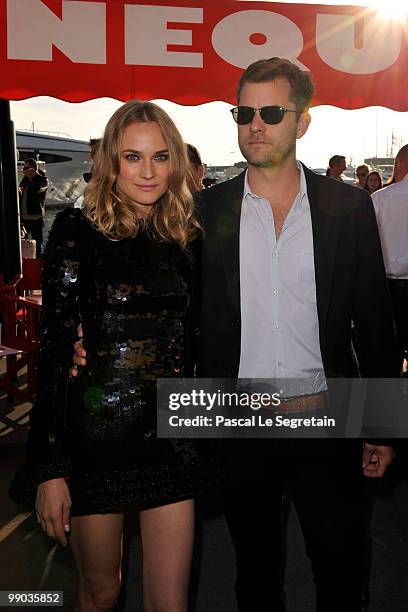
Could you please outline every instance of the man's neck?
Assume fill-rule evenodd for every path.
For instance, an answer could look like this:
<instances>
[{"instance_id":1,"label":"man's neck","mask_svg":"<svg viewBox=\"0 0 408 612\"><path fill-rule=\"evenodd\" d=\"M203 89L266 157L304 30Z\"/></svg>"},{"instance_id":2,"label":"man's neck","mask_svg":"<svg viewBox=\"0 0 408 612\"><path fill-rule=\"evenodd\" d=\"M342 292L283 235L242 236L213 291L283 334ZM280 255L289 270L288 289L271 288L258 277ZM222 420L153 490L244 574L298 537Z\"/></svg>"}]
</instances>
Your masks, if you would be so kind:
<instances>
[{"instance_id":1,"label":"man's neck","mask_svg":"<svg viewBox=\"0 0 408 612\"><path fill-rule=\"evenodd\" d=\"M336 171L334 170L329 170L329 176L336 179L336 180L340 180L341 175Z\"/></svg>"},{"instance_id":2,"label":"man's neck","mask_svg":"<svg viewBox=\"0 0 408 612\"><path fill-rule=\"evenodd\" d=\"M395 181L396 183L400 182L406 178L408 174L408 169L406 172L402 172L396 175L395 177Z\"/></svg>"},{"instance_id":3,"label":"man's neck","mask_svg":"<svg viewBox=\"0 0 408 612\"><path fill-rule=\"evenodd\" d=\"M267 199L271 202L284 198L285 199L292 194L296 195L299 191L300 187L300 172L297 166L296 159L292 158L283 165L276 167L266 167L264 168L248 165L248 172L247 176L249 187L254 194Z\"/></svg>"}]
</instances>

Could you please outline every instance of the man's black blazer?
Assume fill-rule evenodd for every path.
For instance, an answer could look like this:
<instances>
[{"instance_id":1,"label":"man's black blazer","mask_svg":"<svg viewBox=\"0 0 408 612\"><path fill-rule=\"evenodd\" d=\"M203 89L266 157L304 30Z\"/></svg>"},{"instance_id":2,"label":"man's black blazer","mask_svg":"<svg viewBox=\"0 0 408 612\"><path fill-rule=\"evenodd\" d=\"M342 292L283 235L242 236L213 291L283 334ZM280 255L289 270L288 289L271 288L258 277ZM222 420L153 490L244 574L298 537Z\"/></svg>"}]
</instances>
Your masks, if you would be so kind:
<instances>
[{"instance_id":1,"label":"man's black blazer","mask_svg":"<svg viewBox=\"0 0 408 612\"><path fill-rule=\"evenodd\" d=\"M392 313L376 220L371 199L366 191L317 174L304 167L312 222L318 317L321 353L326 377L346 377L352 375L351 324L352 319L358 332L358 357L361 376L369 378L399 377L398 365ZM202 284L200 332L197 372L200 377L237 377L239 368L241 328L240 301L239 243L240 218L244 181L244 172L237 177L203 191L198 196L198 210L205 234L202 251Z\"/></svg>"}]
</instances>

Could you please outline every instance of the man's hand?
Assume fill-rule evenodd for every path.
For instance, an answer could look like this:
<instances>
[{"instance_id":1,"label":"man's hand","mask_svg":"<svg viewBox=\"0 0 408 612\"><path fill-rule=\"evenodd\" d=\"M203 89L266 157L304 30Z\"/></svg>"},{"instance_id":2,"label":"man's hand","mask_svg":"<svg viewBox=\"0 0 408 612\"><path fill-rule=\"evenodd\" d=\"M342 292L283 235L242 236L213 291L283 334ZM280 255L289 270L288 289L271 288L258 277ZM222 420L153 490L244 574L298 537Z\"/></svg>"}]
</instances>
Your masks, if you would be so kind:
<instances>
[{"instance_id":1,"label":"man's hand","mask_svg":"<svg viewBox=\"0 0 408 612\"><path fill-rule=\"evenodd\" d=\"M23 175L31 180L36 174L36 172L35 168L31 167L23 169Z\"/></svg>"},{"instance_id":2,"label":"man's hand","mask_svg":"<svg viewBox=\"0 0 408 612\"><path fill-rule=\"evenodd\" d=\"M82 326L80 323L77 328L77 332L78 338L77 342L75 342L74 347L75 352L73 356L73 361L74 365L70 370L70 376L74 377L78 376L78 366L86 366L86 350L82 347L83 333Z\"/></svg>"},{"instance_id":3,"label":"man's hand","mask_svg":"<svg viewBox=\"0 0 408 612\"><path fill-rule=\"evenodd\" d=\"M363 452L363 464L362 464L364 475L370 478L378 478L383 476L393 459L395 454L393 448L390 446L383 446L366 443L364 443Z\"/></svg>"},{"instance_id":4,"label":"man's hand","mask_svg":"<svg viewBox=\"0 0 408 612\"><path fill-rule=\"evenodd\" d=\"M57 478L43 482L38 486L35 506L37 521L48 535L56 539L65 547L68 543L66 533L70 531L70 516L71 500L69 490L64 478Z\"/></svg>"}]
</instances>

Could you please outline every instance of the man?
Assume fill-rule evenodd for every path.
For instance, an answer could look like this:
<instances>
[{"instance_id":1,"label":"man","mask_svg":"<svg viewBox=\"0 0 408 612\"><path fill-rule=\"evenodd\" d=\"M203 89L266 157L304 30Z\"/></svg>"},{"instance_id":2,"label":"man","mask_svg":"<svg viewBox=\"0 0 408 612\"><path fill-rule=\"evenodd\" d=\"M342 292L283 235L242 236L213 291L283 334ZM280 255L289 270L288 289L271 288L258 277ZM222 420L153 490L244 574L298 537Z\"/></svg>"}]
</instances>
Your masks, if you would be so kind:
<instances>
[{"instance_id":1,"label":"man","mask_svg":"<svg viewBox=\"0 0 408 612\"><path fill-rule=\"evenodd\" d=\"M101 141L101 139L92 138L89 140L90 152L90 158L91 162L94 162L96 154L97 154ZM92 165L90 171L84 172L83 174L83 178L86 183L89 183L92 177Z\"/></svg>"},{"instance_id":2,"label":"man","mask_svg":"<svg viewBox=\"0 0 408 612\"><path fill-rule=\"evenodd\" d=\"M355 183L354 183L356 187L364 188L365 182L368 175L370 171L369 167L365 164L362 164L356 167L356 177L357 179Z\"/></svg>"},{"instance_id":3,"label":"man","mask_svg":"<svg viewBox=\"0 0 408 612\"><path fill-rule=\"evenodd\" d=\"M201 191L204 187L203 180L205 172L205 168L198 150L196 147L190 144L186 144L187 148L187 152L190 164L190 175L188 178L188 185L191 192Z\"/></svg>"},{"instance_id":4,"label":"man","mask_svg":"<svg viewBox=\"0 0 408 612\"><path fill-rule=\"evenodd\" d=\"M48 186L48 181L44 174L38 170L36 159L30 158L24 161L23 172L23 178L20 183L19 187L20 203L20 210L22 222L25 228L32 238L36 243L36 258L41 257L42 246L45 208L45 197Z\"/></svg>"},{"instance_id":5,"label":"man","mask_svg":"<svg viewBox=\"0 0 408 612\"><path fill-rule=\"evenodd\" d=\"M401 369L404 358L408 358L408 222L408 145L404 145L399 151L395 160L393 176L395 183L373 193L372 197L380 235L385 266L391 294Z\"/></svg>"},{"instance_id":6,"label":"man","mask_svg":"<svg viewBox=\"0 0 408 612\"><path fill-rule=\"evenodd\" d=\"M88 184L92 179L93 167L95 160L96 155L98 151L101 141L101 139L92 138L89 140L90 152L90 158L92 165L89 171L83 173L83 177L84 181ZM82 194L76 201L74 205L75 208L82 208L84 203L84 195Z\"/></svg>"},{"instance_id":7,"label":"man","mask_svg":"<svg viewBox=\"0 0 408 612\"><path fill-rule=\"evenodd\" d=\"M351 320L359 326L360 368L363 377L396 376L396 353L391 310L374 212L368 193L315 174L296 160L296 142L308 129L310 117L307 111L314 91L310 76L285 59L273 58L252 63L242 75L238 87L238 107L231 111L237 123L240 150L248 162L247 173L198 194L205 235L202 256L202 307L198 369L200 377L281 378L303 378L310 385L307 394L297 400L303 412L311 414L322 405L328 377L348 377L352 371ZM316 609L320 612L360 612L362 608L363 523L362 462L366 476L381 477L392 457L391 447L365 443L364 453L360 440L258 440L224 440L226 467L225 490L225 513L235 548L237 564L236 594L240 612L284 611L281 578L281 507L283 488L288 481L301 524L316 583Z\"/></svg>"},{"instance_id":8,"label":"man","mask_svg":"<svg viewBox=\"0 0 408 612\"><path fill-rule=\"evenodd\" d=\"M338 181L342 181L342 174L346 168L346 160L344 156L340 155L335 155L330 158L329 163L329 167L327 171L327 176L334 179Z\"/></svg>"}]
</instances>

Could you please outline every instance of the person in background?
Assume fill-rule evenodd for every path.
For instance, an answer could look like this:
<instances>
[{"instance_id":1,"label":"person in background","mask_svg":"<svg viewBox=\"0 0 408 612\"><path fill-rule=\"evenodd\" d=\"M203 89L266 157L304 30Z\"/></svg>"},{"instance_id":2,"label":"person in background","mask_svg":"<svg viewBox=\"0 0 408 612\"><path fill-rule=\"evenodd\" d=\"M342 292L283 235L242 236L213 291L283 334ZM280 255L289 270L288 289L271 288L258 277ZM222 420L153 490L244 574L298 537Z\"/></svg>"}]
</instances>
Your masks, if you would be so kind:
<instances>
[{"instance_id":1,"label":"person in background","mask_svg":"<svg viewBox=\"0 0 408 612\"><path fill-rule=\"evenodd\" d=\"M102 139L90 139L89 144L91 148L90 151L90 159L93 163L95 161L95 157L97 153L101 140ZM83 173L83 177L84 181L88 184L92 178L93 170L93 164L89 171ZM75 208L82 208L84 204L84 195L82 194L76 201L74 205Z\"/></svg>"},{"instance_id":2,"label":"person in background","mask_svg":"<svg viewBox=\"0 0 408 612\"><path fill-rule=\"evenodd\" d=\"M90 158L92 162L94 162L101 140L100 138L96 139L90 139L89 143L90 147ZM83 178L86 183L89 183L92 177L92 170L93 168L91 166L91 170L87 172L83 173Z\"/></svg>"},{"instance_id":3,"label":"person in background","mask_svg":"<svg viewBox=\"0 0 408 612\"><path fill-rule=\"evenodd\" d=\"M370 169L367 164L362 164L356 167L356 177L357 179L354 185L361 188L364 188L365 181L370 170Z\"/></svg>"},{"instance_id":4,"label":"person in background","mask_svg":"<svg viewBox=\"0 0 408 612\"><path fill-rule=\"evenodd\" d=\"M48 188L48 181L43 172L38 169L37 161L33 158L29 158L24 161L23 172L23 178L19 185L19 198L21 219L25 229L36 243L36 258L41 257L42 250L46 192Z\"/></svg>"},{"instance_id":5,"label":"person in background","mask_svg":"<svg viewBox=\"0 0 408 612\"><path fill-rule=\"evenodd\" d=\"M395 159L393 175L395 182L372 194L372 198L378 226L387 276L392 300L394 318L396 330L401 370L404 358L407 358L408 346L408 144L400 149Z\"/></svg>"},{"instance_id":6,"label":"person in background","mask_svg":"<svg viewBox=\"0 0 408 612\"><path fill-rule=\"evenodd\" d=\"M330 158L329 162L329 166L327 170L326 175L338 181L342 181L342 174L346 168L346 160L345 156L339 155L335 155Z\"/></svg>"},{"instance_id":7,"label":"person in background","mask_svg":"<svg viewBox=\"0 0 408 612\"><path fill-rule=\"evenodd\" d=\"M364 185L364 189L368 191L371 194L383 187L382 178L379 172L374 170L369 172L366 178Z\"/></svg>"},{"instance_id":8,"label":"person in background","mask_svg":"<svg viewBox=\"0 0 408 612\"><path fill-rule=\"evenodd\" d=\"M189 189L192 193L198 191L202 190L204 187L203 183L203 179L205 171L205 167L203 163L199 152L197 148L191 144L187 143L187 151L189 162L190 162L188 179L187 180Z\"/></svg>"}]
</instances>

